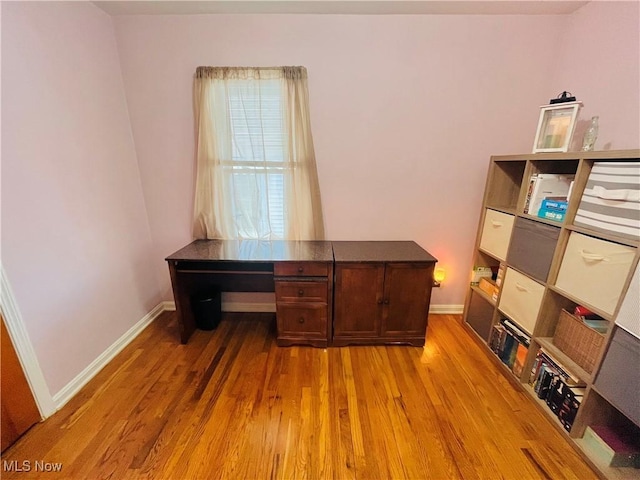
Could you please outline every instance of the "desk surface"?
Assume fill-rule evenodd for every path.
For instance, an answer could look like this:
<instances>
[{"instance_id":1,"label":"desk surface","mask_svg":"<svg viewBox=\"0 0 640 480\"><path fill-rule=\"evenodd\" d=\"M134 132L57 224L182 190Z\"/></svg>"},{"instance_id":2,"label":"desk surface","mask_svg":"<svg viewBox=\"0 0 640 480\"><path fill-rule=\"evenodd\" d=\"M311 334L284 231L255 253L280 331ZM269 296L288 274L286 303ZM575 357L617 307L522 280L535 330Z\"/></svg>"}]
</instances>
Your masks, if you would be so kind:
<instances>
[{"instance_id":1,"label":"desk surface","mask_svg":"<svg viewBox=\"0 0 640 480\"><path fill-rule=\"evenodd\" d=\"M169 261L224 261L261 262L288 261L333 261L332 242L324 241L272 241L250 240L197 240L165 258Z\"/></svg>"},{"instance_id":2,"label":"desk surface","mask_svg":"<svg viewBox=\"0 0 640 480\"><path fill-rule=\"evenodd\" d=\"M437 262L435 258L413 241L271 241L249 240L197 240L167 257L166 261L222 261L263 262L286 261L322 261L353 262Z\"/></svg>"},{"instance_id":3,"label":"desk surface","mask_svg":"<svg viewBox=\"0 0 640 480\"><path fill-rule=\"evenodd\" d=\"M430 263L438 260L413 241L332 241L332 245L335 262L417 262L423 262Z\"/></svg>"}]
</instances>

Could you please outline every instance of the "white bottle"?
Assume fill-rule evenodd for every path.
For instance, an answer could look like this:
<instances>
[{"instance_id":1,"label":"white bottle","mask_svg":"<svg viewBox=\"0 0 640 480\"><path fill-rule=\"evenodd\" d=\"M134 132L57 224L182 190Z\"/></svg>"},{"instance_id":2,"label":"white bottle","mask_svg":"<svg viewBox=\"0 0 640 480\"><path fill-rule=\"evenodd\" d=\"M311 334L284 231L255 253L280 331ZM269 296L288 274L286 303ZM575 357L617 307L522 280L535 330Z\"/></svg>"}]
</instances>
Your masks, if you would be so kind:
<instances>
[{"instance_id":1,"label":"white bottle","mask_svg":"<svg viewBox=\"0 0 640 480\"><path fill-rule=\"evenodd\" d=\"M599 116L593 116L591 120L591 124L585 133L583 141L582 151L593 151L594 147L598 134L598 126L599 128L598 122Z\"/></svg>"}]
</instances>

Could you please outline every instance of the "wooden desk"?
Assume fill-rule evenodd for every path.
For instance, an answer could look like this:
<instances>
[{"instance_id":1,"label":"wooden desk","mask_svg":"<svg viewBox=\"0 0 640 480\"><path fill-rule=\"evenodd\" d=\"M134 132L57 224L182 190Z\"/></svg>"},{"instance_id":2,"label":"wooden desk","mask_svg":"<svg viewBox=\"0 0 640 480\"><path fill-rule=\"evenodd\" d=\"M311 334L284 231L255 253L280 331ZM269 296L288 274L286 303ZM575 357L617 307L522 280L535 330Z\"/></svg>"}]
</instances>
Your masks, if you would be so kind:
<instances>
[{"instance_id":1,"label":"wooden desk","mask_svg":"<svg viewBox=\"0 0 640 480\"><path fill-rule=\"evenodd\" d=\"M438 261L414 242L345 242L313 241L197 240L167 257L180 329L182 343L186 343L196 327L192 305L193 297L213 288L226 292L275 292L278 345L307 344L320 347L331 345L394 343L424 344L434 265Z\"/></svg>"}]
</instances>

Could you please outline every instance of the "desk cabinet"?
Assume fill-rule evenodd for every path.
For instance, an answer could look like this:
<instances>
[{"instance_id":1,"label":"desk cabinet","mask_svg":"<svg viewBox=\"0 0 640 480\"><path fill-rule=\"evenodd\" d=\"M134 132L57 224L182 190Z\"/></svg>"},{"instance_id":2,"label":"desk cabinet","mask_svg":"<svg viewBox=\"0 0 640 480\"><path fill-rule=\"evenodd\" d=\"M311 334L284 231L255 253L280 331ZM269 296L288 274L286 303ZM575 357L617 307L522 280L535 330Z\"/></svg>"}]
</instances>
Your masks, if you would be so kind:
<instances>
[{"instance_id":1,"label":"desk cabinet","mask_svg":"<svg viewBox=\"0 0 640 480\"><path fill-rule=\"evenodd\" d=\"M334 242L335 272L335 289L333 335L333 345L385 343L406 343L422 347L425 342L427 320L435 259L413 242Z\"/></svg>"},{"instance_id":2,"label":"desk cabinet","mask_svg":"<svg viewBox=\"0 0 640 480\"><path fill-rule=\"evenodd\" d=\"M193 315L192 298L210 289L223 292L275 292L276 304L277 344L283 346L300 344L321 347L331 345L397 343L424 345L435 258L412 241L368 242L221 240L198 240L167 257L181 333L181 343L186 343L196 327Z\"/></svg>"},{"instance_id":3,"label":"desk cabinet","mask_svg":"<svg viewBox=\"0 0 640 480\"><path fill-rule=\"evenodd\" d=\"M329 306L331 302L333 266L331 262L279 262L274 265L276 306L277 340L278 346L286 346L296 344L305 344L320 347L326 347L329 341L331 310Z\"/></svg>"}]
</instances>

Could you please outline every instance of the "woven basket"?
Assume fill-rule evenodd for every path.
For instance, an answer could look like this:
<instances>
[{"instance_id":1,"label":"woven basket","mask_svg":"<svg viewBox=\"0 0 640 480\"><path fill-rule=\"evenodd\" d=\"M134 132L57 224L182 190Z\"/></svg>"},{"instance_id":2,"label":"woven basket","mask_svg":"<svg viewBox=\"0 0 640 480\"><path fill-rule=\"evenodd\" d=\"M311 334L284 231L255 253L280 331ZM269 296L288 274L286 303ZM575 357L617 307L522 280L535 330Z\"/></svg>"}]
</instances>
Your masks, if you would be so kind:
<instances>
[{"instance_id":1,"label":"woven basket","mask_svg":"<svg viewBox=\"0 0 640 480\"><path fill-rule=\"evenodd\" d=\"M590 374L593 372L596 362L604 341L604 336L595 330L584 324L582 320L578 318L563 309L558 321L552 343Z\"/></svg>"}]
</instances>

